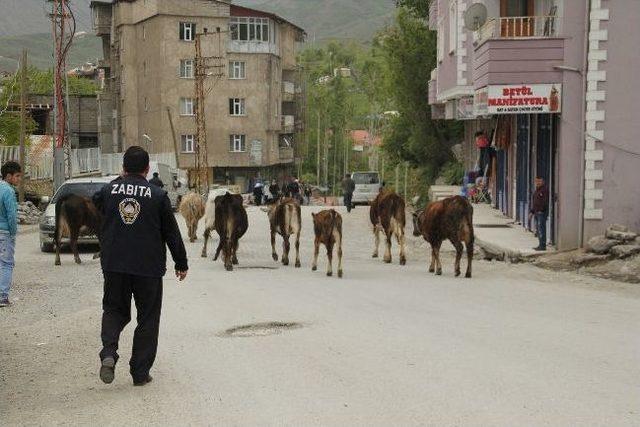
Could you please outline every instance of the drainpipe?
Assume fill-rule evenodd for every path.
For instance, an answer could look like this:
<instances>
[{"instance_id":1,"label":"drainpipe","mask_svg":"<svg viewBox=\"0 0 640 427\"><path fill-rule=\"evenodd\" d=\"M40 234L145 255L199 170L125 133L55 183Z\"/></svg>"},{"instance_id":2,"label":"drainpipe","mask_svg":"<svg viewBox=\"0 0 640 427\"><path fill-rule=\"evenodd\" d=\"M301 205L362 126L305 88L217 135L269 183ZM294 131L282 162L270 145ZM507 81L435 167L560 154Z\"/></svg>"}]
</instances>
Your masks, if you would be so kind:
<instances>
[{"instance_id":1,"label":"drainpipe","mask_svg":"<svg viewBox=\"0 0 640 427\"><path fill-rule=\"evenodd\" d=\"M587 104L586 99L588 80L587 81L588 65L589 41L591 0L585 0L586 5L585 12L585 26L584 49L582 71L583 86L582 95L582 104L583 108L582 115L582 130L581 134L582 146L581 173L580 198L580 203L581 207L580 211L579 232L579 246L584 247L584 228L585 220L584 216L585 204L585 174L586 166L585 162L586 144L586 122Z\"/></svg>"}]
</instances>

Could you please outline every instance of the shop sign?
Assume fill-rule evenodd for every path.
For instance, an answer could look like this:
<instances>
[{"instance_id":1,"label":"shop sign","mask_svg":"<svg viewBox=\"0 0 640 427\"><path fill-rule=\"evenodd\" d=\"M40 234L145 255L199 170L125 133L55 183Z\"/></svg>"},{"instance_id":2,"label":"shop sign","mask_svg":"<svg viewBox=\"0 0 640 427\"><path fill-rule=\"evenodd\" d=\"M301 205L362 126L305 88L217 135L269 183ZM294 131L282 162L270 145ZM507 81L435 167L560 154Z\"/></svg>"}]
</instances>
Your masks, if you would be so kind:
<instances>
[{"instance_id":1,"label":"shop sign","mask_svg":"<svg viewBox=\"0 0 640 427\"><path fill-rule=\"evenodd\" d=\"M526 114L549 113L560 113L562 96L561 91L562 84L535 84L533 85L511 85L505 86L495 85L489 86L485 90L487 91L486 104L486 114ZM481 95L478 101L478 90L474 104L478 103L480 108L484 108L483 100ZM478 105L475 105L476 111L478 110Z\"/></svg>"},{"instance_id":2,"label":"shop sign","mask_svg":"<svg viewBox=\"0 0 640 427\"><path fill-rule=\"evenodd\" d=\"M469 97L458 98L456 106L457 106L456 111L456 120L468 120L475 119L474 108L474 97L468 96Z\"/></svg>"}]
</instances>

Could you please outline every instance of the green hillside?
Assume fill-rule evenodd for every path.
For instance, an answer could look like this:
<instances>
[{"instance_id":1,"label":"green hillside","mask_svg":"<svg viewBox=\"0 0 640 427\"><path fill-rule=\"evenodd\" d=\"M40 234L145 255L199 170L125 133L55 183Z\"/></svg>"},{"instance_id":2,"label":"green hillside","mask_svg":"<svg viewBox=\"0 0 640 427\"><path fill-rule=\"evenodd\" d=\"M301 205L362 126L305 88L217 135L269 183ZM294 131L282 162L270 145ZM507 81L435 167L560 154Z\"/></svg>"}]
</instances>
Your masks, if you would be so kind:
<instances>
[{"instance_id":1,"label":"green hillside","mask_svg":"<svg viewBox=\"0 0 640 427\"><path fill-rule=\"evenodd\" d=\"M0 71L5 71L10 72L15 71L18 64L18 60L21 56L23 47L28 50L29 59L29 63L33 66L43 69L51 68L53 64L52 51L53 53L52 39L50 34L46 33L42 34L37 34L18 36L8 36L0 37ZM102 49L101 41L98 37L88 34L76 37L72 46L68 61L68 66L72 67L83 64L88 61L94 62L102 57Z\"/></svg>"}]
</instances>

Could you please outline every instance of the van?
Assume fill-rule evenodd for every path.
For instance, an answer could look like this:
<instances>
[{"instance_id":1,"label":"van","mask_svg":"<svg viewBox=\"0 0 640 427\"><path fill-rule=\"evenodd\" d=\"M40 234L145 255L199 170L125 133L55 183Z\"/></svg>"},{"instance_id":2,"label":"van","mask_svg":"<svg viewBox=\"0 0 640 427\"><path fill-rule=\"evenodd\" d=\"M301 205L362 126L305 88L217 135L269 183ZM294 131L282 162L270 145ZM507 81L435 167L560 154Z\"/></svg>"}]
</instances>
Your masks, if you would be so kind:
<instances>
[{"instance_id":1,"label":"van","mask_svg":"<svg viewBox=\"0 0 640 427\"><path fill-rule=\"evenodd\" d=\"M368 204L373 201L378 194L381 188L380 176L378 172L373 171L371 172L352 172L352 178L355 183L355 189L352 200L353 204Z\"/></svg>"}]
</instances>

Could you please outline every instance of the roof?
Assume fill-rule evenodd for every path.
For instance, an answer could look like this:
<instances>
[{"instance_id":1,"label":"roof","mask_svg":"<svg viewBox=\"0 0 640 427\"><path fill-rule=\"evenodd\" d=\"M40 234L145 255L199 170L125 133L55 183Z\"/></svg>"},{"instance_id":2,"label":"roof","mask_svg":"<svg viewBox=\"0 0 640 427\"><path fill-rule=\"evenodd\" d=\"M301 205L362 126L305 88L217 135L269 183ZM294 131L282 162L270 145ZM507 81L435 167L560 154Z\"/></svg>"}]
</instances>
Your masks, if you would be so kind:
<instances>
[{"instance_id":1,"label":"roof","mask_svg":"<svg viewBox=\"0 0 640 427\"><path fill-rule=\"evenodd\" d=\"M231 4L230 7L230 16L246 17L244 16L253 17L262 17L269 18L281 23L285 23L290 25L302 33L306 35L306 31L302 28L291 22L283 18L278 15L272 13L259 10Z\"/></svg>"},{"instance_id":2,"label":"roof","mask_svg":"<svg viewBox=\"0 0 640 427\"><path fill-rule=\"evenodd\" d=\"M369 132L365 130L354 130L349 133L355 145L370 146L380 146L382 142L382 138L380 136L376 136L372 138L371 137Z\"/></svg>"}]
</instances>

